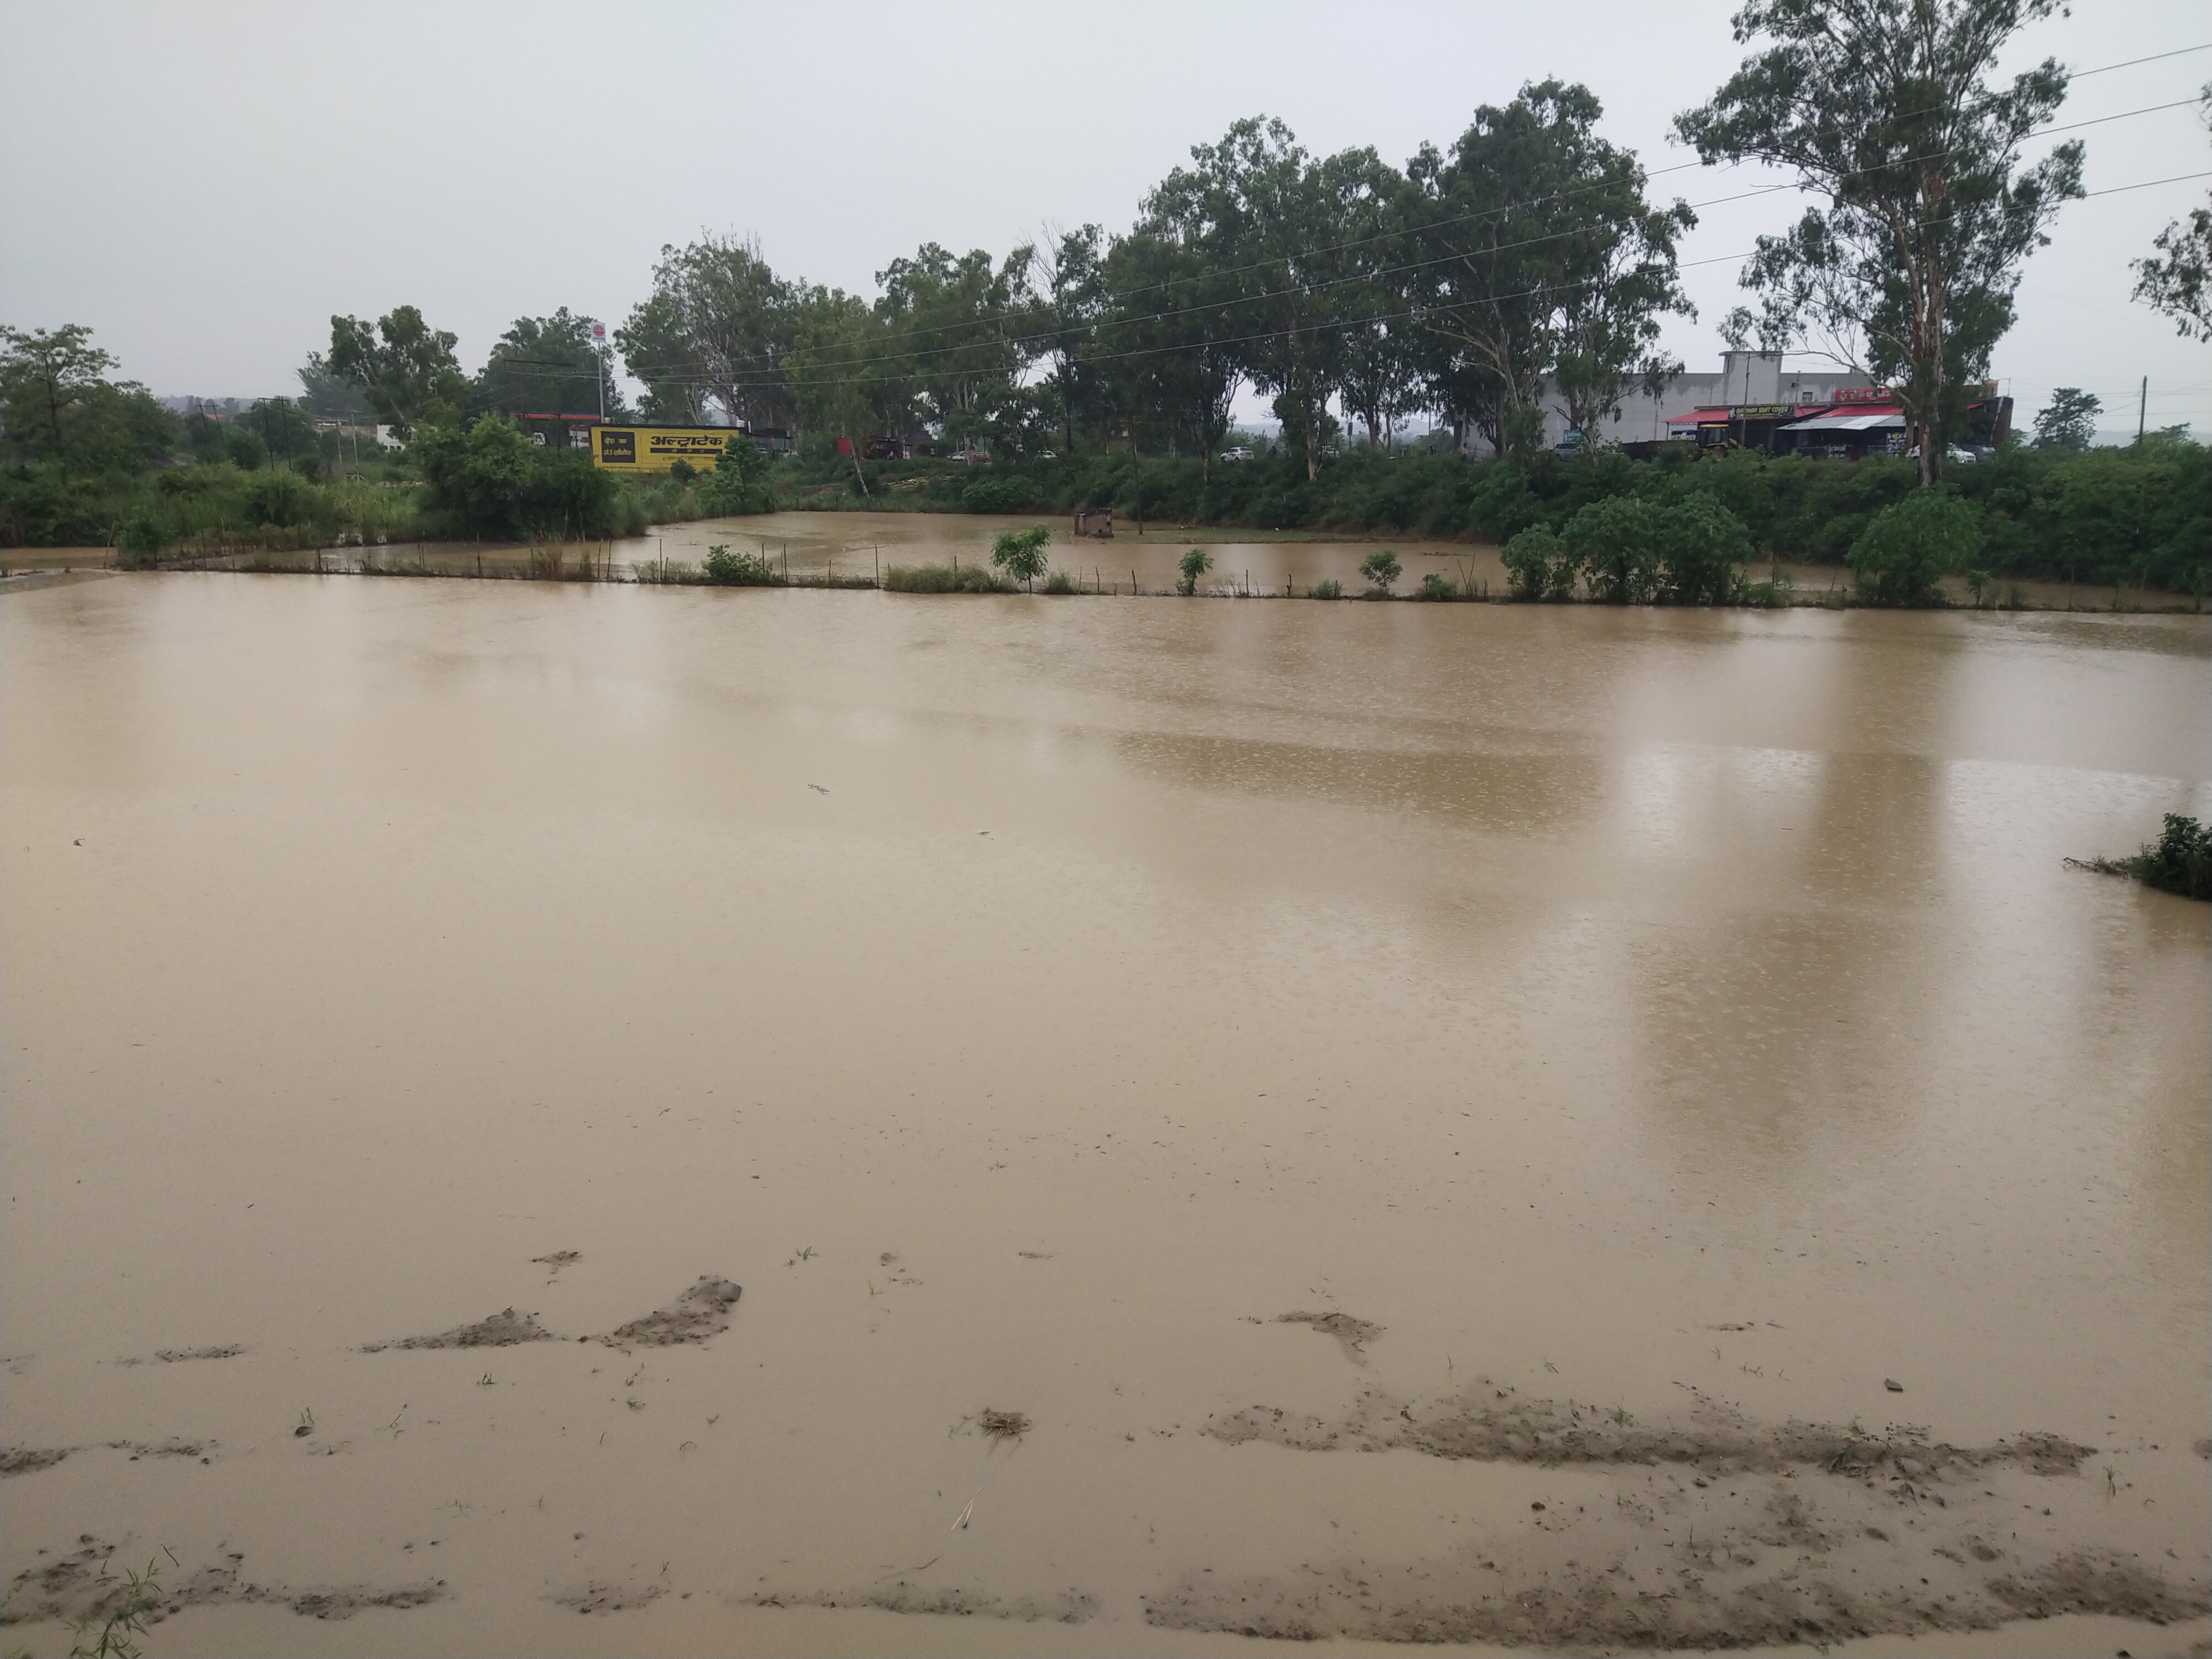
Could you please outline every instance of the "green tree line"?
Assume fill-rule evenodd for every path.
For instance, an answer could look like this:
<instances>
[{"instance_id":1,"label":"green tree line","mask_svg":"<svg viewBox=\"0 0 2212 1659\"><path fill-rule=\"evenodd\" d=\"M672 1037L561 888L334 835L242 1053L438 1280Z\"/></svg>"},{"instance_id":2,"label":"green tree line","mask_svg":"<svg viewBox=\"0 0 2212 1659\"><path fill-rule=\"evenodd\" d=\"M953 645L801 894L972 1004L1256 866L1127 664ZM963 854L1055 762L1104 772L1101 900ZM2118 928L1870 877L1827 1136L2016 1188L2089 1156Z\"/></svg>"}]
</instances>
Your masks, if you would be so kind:
<instances>
[{"instance_id":1,"label":"green tree line","mask_svg":"<svg viewBox=\"0 0 2212 1659\"><path fill-rule=\"evenodd\" d=\"M1639 158L1600 135L1603 106L1589 88L1550 78L1476 110L1462 132L1394 165L1367 147L1315 155L1279 119L1242 119L1146 191L1126 230L1089 224L1001 255L928 243L878 270L872 296L777 272L756 240L709 235L662 249L646 295L611 332L570 310L515 320L473 375L459 366L457 337L404 304L374 319L341 315L301 368L302 398L262 400L246 419L175 422L76 328L6 336L0 532L11 540L114 540L155 546L221 521L300 532L365 519L345 491L404 489L418 531L501 537L613 534L661 511L758 510L778 498L749 449L728 476L634 490L526 438L512 417L538 411L793 429L817 491L842 462L837 495L884 506L866 455L876 434L992 458L988 475L958 485L962 505L996 511L1118 495L1105 449L1151 458L1154 478L1128 466L1131 505L1223 523L1407 526L1504 538L1545 521L1557 495L1664 491L1674 477L1599 455L1566 483L1540 446L1547 404L1583 431L1681 368L1659 348L1663 319L1688 313L1677 247L1697 218L1687 201L1655 198ZM2063 203L2081 193L2081 143L2027 153L2063 103L2068 77L2053 60L2001 78L1996 60L2055 0L1751 0L1733 20L1746 55L1735 73L1675 125L1707 165L1753 160L1789 170L1808 203L1796 222L1760 239L1724 333L1773 349L1822 352L1899 390L1914 429L1913 484L1936 483L1966 395L2011 322L2021 271ZM2070 469L2022 461L2001 484L1953 469L2011 563L2118 557L2170 567L2173 502L2136 502L2173 470L2158 455ZM1893 465L1774 463L1758 499L1730 503L1755 544L1815 556L1851 517L1830 501L1893 489ZM1423 461L1399 477L1345 464L1403 455L1401 434L1425 413L1506 465ZM2179 228L2141 267L2140 296L2184 321L2202 304ZM1223 465L1232 406L1248 387L1270 400L1283 434L1279 461ZM309 418L373 420L407 441L403 459L368 456ZM2127 550L2071 549L2084 491L2125 534ZM625 407L617 368L643 388L636 410Z\"/></svg>"}]
</instances>

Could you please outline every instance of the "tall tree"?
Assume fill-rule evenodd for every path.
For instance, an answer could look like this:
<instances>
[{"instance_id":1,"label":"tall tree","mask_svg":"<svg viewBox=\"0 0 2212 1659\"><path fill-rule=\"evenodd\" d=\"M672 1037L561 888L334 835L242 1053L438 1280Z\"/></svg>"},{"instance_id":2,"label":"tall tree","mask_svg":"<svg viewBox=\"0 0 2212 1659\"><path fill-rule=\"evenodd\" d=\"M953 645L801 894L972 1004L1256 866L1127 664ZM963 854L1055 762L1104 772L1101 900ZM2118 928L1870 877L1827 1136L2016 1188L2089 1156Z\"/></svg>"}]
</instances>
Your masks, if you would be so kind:
<instances>
[{"instance_id":1,"label":"tall tree","mask_svg":"<svg viewBox=\"0 0 2212 1659\"><path fill-rule=\"evenodd\" d=\"M1939 477L1947 426L1959 416L1964 383L1984 376L1994 344L2010 326L2021 268L2063 201L2081 196L2081 144L2063 143L2032 166L2022 165L2023 145L2063 103L2068 76L2052 58L1994 88L1987 82L1998 55L2023 26L2057 10L2060 0L1751 0L1732 19L1738 44L1761 44L1707 104L1677 118L1676 130L1705 162L1753 161L1789 169L1820 200L1784 235L1762 237L1741 280L1763 300L1759 337L1773 350L1809 335L1864 347L1863 370L1900 387L1925 484Z\"/></svg>"},{"instance_id":2,"label":"tall tree","mask_svg":"<svg viewBox=\"0 0 2212 1659\"><path fill-rule=\"evenodd\" d=\"M1661 318L1668 313L1695 317L1695 308L1680 286L1676 238L1695 226L1696 216L1684 202L1654 209L1644 202L1644 173L1632 154L1593 138L1584 166L1589 184L1578 187L1573 206L1589 222L1561 242L1565 273L1554 322L1553 380L1566 423L1589 441L1601 421L1617 414L1624 395L1633 383L1654 393L1684 367L1660 349Z\"/></svg>"},{"instance_id":3,"label":"tall tree","mask_svg":"<svg viewBox=\"0 0 2212 1659\"><path fill-rule=\"evenodd\" d=\"M2056 387L2051 398L2034 420L2034 447L2052 448L2078 453L2087 449L2094 440L2096 419L2101 410L2101 400L2094 394L2073 387Z\"/></svg>"},{"instance_id":4,"label":"tall tree","mask_svg":"<svg viewBox=\"0 0 2212 1659\"><path fill-rule=\"evenodd\" d=\"M648 422L698 427L704 422L705 383L674 299L658 291L634 308L626 322L614 330L614 338L629 373L645 386L639 413Z\"/></svg>"},{"instance_id":5,"label":"tall tree","mask_svg":"<svg viewBox=\"0 0 2212 1659\"><path fill-rule=\"evenodd\" d=\"M2197 208L2185 220L2171 221L2153 243L2161 257L2147 257L2133 263L2138 279L2132 297L2172 319L2181 336L2212 343L2212 209ZM2212 83L2206 84L2199 101L2200 112L2212 122Z\"/></svg>"},{"instance_id":6,"label":"tall tree","mask_svg":"<svg viewBox=\"0 0 2212 1659\"><path fill-rule=\"evenodd\" d=\"M571 314L564 306L548 318L519 318L493 346L474 386L476 407L497 413L597 413L604 390L609 418L620 420L624 413L609 347L591 337L595 319Z\"/></svg>"},{"instance_id":7,"label":"tall tree","mask_svg":"<svg viewBox=\"0 0 2212 1659\"><path fill-rule=\"evenodd\" d=\"M1288 126L1273 118L1250 118L1235 123L1218 144L1194 146L1191 167L1176 168L1147 201L1146 224L1169 230L1222 276L1234 276L1235 301L1224 308L1242 374L1259 389L1289 401L1294 422L1303 433L1316 433L1328 398L1341 379L1342 319L1349 304L1347 240L1368 200L1389 189L1389 173L1369 149L1316 161L1298 144ZM1318 472L1317 446L1305 447L1308 477Z\"/></svg>"},{"instance_id":8,"label":"tall tree","mask_svg":"<svg viewBox=\"0 0 2212 1659\"><path fill-rule=\"evenodd\" d=\"M1656 353L1661 316L1689 308L1677 282L1676 238L1696 222L1685 204L1655 208L1645 200L1645 176L1635 156L1596 135L1603 105L1586 87L1550 80L1525 86L1507 106L1483 106L1448 153L1425 145L1409 164L1408 221L1415 258L1406 275L1407 301L1430 341L1429 375L1500 452L1525 453L1541 439L1545 376L1552 374L1569 423L1586 430L1616 407L1631 380L1659 378L1671 367Z\"/></svg>"},{"instance_id":9,"label":"tall tree","mask_svg":"<svg viewBox=\"0 0 2212 1659\"><path fill-rule=\"evenodd\" d=\"M1335 255L1343 291L1334 306L1339 316L1338 392L1347 415L1358 415L1365 426L1370 453L1387 439L1395 423L1424 405L1422 357L1419 336L1404 315L1399 277L1409 258L1412 243L1405 216L1408 198L1406 180L1363 151L1370 170L1369 185L1347 202L1343 231L1346 240Z\"/></svg>"},{"instance_id":10,"label":"tall tree","mask_svg":"<svg viewBox=\"0 0 2212 1659\"><path fill-rule=\"evenodd\" d=\"M158 404L142 384L109 379L118 365L113 356L92 343L93 329L72 323L54 330L20 331L0 325L0 453L10 460L52 462L71 473L119 469L137 471L168 453L180 436L180 423Z\"/></svg>"},{"instance_id":11,"label":"tall tree","mask_svg":"<svg viewBox=\"0 0 2212 1659\"><path fill-rule=\"evenodd\" d=\"M708 235L684 247L665 246L653 272L653 293L636 308L617 337L632 373L648 386L648 408L702 417L710 404L728 423L775 423L793 406L785 380L784 360L793 345L799 290L767 264L757 240Z\"/></svg>"},{"instance_id":12,"label":"tall tree","mask_svg":"<svg viewBox=\"0 0 2212 1659\"><path fill-rule=\"evenodd\" d=\"M866 477L859 465L867 434L880 428L903 431L913 407L910 389L890 365L886 332L880 319L866 301L836 289L811 288L803 291L794 312L793 345L786 360L786 380L804 434L845 441L863 494L867 493Z\"/></svg>"},{"instance_id":13,"label":"tall tree","mask_svg":"<svg viewBox=\"0 0 2212 1659\"><path fill-rule=\"evenodd\" d=\"M924 418L939 428L946 440L964 449L980 437L1009 438L1021 428L1021 400L1014 396L1027 358L1022 325L1029 318L1034 248L1024 245L997 265L981 248L957 256L933 242L924 245L912 258L898 258L876 276L884 293L876 306L901 368L921 398Z\"/></svg>"},{"instance_id":14,"label":"tall tree","mask_svg":"<svg viewBox=\"0 0 2212 1659\"><path fill-rule=\"evenodd\" d=\"M1154 217L1113 242L1103 270L1108 301L1098 364L1109 401L1127 424L1133 447L1146 436L1187 442L1200 459L1202 480L1210 483L1212 462L1229 428L1233 398L1243 382L1239 345L1234 340L1241 274L1221 270L1197 240L1195 227Z\"/></svg>"},{"instance_id":15,"label":"tall tree","mask_svg":"<svg viewBox=\"0 0 2212 1659\"><path fill-rule=\"evenodd\" d=\"M1086 223L1077 230L1060 234L1048 256L1039 255L1037 276L1042 280L1031 329L1035 345L1049 362L1045 378L1057 403L1064 447L1072 454L1076 447L1078 417L1096 410L1103 395L1102 374L1093 357L1098 349L1098 328L1107 304L1104 235L1098 225Z\"/></svg>"},{"instance_id":16,"label":"tall tree","mask_svg":"<svg viewBox=\"0 0 2212 1659\"><path fill-rule=\"evenodd\" d=\"M457 417L469 390L453 353L458 338L453 332L430 329L417 307L403 304L372 325L362 319L333 315L331 351L307 358L308 374L328 375L357 386L379 417L404 440L420 422L451 424Z\"/></svg>"},{"instance_id":17,"label":"tall tree","mask_svg":"<svg viewBox=\"0 0 2212 1659\"><path fill-rule=\"evenodd\" d=\"M117 362L112 354L91 343L91 328L70 323L53 331L0 327L0 399L4 398L7 434L16 446L48 458L67 459L71 435L88 406L96 401Z\"/></svg>"}]
</instances>

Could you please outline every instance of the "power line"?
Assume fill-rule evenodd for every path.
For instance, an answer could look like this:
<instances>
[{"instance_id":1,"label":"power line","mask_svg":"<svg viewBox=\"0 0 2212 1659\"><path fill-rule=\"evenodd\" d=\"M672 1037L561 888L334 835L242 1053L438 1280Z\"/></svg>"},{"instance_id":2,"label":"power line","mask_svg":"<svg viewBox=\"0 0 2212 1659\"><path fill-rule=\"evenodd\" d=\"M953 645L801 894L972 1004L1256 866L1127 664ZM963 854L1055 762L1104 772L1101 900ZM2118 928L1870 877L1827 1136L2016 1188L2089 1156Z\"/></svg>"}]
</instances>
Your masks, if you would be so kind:
<instances>
[{"instance_id":1,"label":"power line","mask_svg":"<svg viewBox=\"0 0 2212 1659\"><path fill-rule=\"evenodd\" d=\"M823 387L865 383L861 375L814 377L800 380L739 379L696 375L667 375L659 377L661 382L697 386L726 385L736 390L769 390L780 386L787 389ZM975 349L972 345L830 360L817 366L823 368L866 368L913 362L924 356L941 356L950 351ZM1420 315L1425 308L1415 306L1404 311L1312 323L1306 326L1314 332L1399 320ZM1085 355L1085 363L1097 363L1192 349L1188 342L1168 345ZM2203 172L2082 192L2082 199L2212 176L2212 172ZM1591 283L1540 285L1518 292L1488 297L1493 301L1538 297L1547 293L1568 292L1601 279L1591 279ZM1221 347L1277 337L1291 331L1284 328L1243 336L1210 339L1199 343L1207 347ZM1176 313L1160 313L1138 317L1106 319L1108 326L1126 326L1222 307L1217 305ZM1751 257L1747 252L1678 263L1673 267L1677 271ZM975 343L1014 346L1025 339L1040 339L1044 336L1011 334L1000 340ZM1455 260L1463 256L1456 254L1394 269L1401 272ZM1524 243L1506 245L1483 252L1494 252L1558 239L1554 236L1532 239ZM1357 280L1369 280L1394 272L1386 270ZM1720 200L1743 199L1735 196Z\"/></svg>"},{"instance_id":2,"label":"power line","mask_svg":"<svg viewBox=\"0 0 2212 1659\"><path fill-rule=\"evenodd\" d=\"M1206 304L1128 316L1107 317L1085 325L1094 336L1098 327L1121 328L1178 319L1295 295L1310 295L1347 285L1373 283L1383 278L1458 262L1472 257L1486 258L1587 234L1587 228L1577 228L1523 240L1362 272L1290 289L1241 295ZM1064 321L1049 329L1009 331L994 338L977 339L946 346L907 349L896 352L824 361L820 368L851 367L898 362L919 363L921 359L998 346L1017 350L1025 345L1046 343L1066 329ZM631 373L650 382L749 389L772 389L777 382L744 378L744 369L722 375L664 372L675 365L628 365ZM2057 124L2023 135L2023 138L2033 138L2196 104L2194 98L2144 106L2070 123ZM1424 236L1454 225L1520 211L1576 192L1561 192L1553 198L1539 198L1536 203L1509 206L1423 225L1413 230L1389 233L1390 238ZM1804 187L1795 181L1767 185L1687 204L1694 210L1774 194L1801 191ZM1835 176L1839 180L1957 153L1954 147L1913 156L1900 157ZM1288 259L1272 259L1206 271L1204 277L1210 281L1286 263ZM2204 175L2192 174L2081 193L2081 199L2179 181ZM989 327L988 324L964 323L936 325L917 331L917 337L948 332L959 328ZM1373 236L1313 250L1316 252L1337 252L1385 239ZM744 360L745 368L774 370L779 360L765 360L757 356ZM1174 287L1173 281L1135 288L1126 292L1136 294ZM784 384L830 385L849 382L815 380ZM1090 356L1085 362L1111 361L1111 356ZM1336 325L1315 323L1316 329ZM1235 343L1207 341L1206 345ZM2185 51L2212 49L2211 45ZM1371 317L1356 321L1385 320ZM2118 64L2106 68L2126 67Z\"/></svg>"},{"instance_id":3,"label":"power line","mask_svg":"<svg viewBox=\"0 0 2212 1659\"><path fill-rule=\"evenodd\" d=\"M1450 227L1529 210L1534 208L1619 183L1616 179L1582 185L1522 204L1514 204L1433 222L1420 228L1422 233L1431 233ZM2084 70L2065 71L2069 82L2165 59L2212 50L2212 41ZM2022 140L2197 103L2196 97L2075 122L2042 128L2021 136ZM1302 250L1305 258L1341 252L1398 238L1407 233L1398 229ZM1289 255L1212 270L1206 274L1212 280L1288 264ZM1903 157L1836 176L1842 179L1953 154L1954 150L1948 149L1917 156ZM1776 193L1804 188L1801 185L1791 183L1763 187L1735 196L1716 198L1707 203L1689 204L1693 207L1721 204L1763 193ZM1642 171L1643 180L1710 165L1701 161L1692 161ZM1125 294L1134 295L1170 289L1175 285L1174 279L1127 289ZM1919 115L1940 112L1943 106L1930 106L1917 111L1908 112L1898 118L1909 119ZM945 332L968 325L951 324L919 331L922 334ZM1990 93L1973 101L1978 104L1992 101L2001 94ZM1154 316L1179 314L1167 312ZM1360 280L1355 276L1337 281ZM1632 161L1635 153L1626 152ZM696 377L702 381L712 377Z\"/></svg>"}]
</instances>

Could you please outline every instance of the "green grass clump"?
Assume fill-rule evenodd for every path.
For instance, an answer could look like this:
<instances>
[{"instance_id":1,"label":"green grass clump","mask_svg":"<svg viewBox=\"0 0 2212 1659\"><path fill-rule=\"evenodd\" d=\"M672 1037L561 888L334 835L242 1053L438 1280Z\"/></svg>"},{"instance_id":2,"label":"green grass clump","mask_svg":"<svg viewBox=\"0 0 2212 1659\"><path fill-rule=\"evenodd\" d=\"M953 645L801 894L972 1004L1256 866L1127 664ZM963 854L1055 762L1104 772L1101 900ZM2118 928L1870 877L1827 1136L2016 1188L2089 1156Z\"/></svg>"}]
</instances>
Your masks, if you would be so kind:
<instances>
[{"instance_id":1,"label":"green grass clump","mask_svg":"<svg viewBox=\"0 0 2212 1659\"><path fill-rule=\"evenodd\" d=\"M1342 584L1339 580L1332 578L1318 580L1310 585L1307 597L1316 599L1332 600L1342 598Z\"/></svg>"},{"instance_id":2,"label":"green grass clump","mask_svg":"<svg viewBox=\"0 0 2212 1659\"><path fill-rule=\"evenodd\" d=\"M727 544L711 545L702 567L702 574L707 585L757 586L779 586L787 585L784 576L761 554L748 550L733 551Z\"/></svg>"},{"instance_id":3,"label":"green grass clump","mask_svg":"<svg viewBox=\"0 0 2212 1659\"><path fill-rule=\"evenodd\" d=\"M974 564L890 566L884 573L883 586L888 591L916 593L943 593L961 592L1006 593L1018 591L1015 582L984 566Z\"/></svg>"}]
</instances>

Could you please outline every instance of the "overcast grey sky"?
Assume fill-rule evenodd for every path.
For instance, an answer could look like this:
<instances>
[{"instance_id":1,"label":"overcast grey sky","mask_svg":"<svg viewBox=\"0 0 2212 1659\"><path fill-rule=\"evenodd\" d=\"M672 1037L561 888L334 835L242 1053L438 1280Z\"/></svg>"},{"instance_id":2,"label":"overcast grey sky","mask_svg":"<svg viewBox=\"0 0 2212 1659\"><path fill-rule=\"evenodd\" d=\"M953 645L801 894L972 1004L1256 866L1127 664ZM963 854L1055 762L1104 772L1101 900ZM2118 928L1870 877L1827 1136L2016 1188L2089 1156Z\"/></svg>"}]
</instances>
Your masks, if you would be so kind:
<instances>
[{"instance_id":1,"label":"overcast grey sky","mask_svg":"<svg viewBox=\"0 0 2212 1659\"><path fill-rule=\"evenodd\" d=\"M1643 155L1655 192L1701 203L1762 182L1750 172L1698 169L1667 136L1671 116L1705 98L1740 59L1722 3L1674 3L809 5L648 0L630 3L130 4L0 1L0 319L22 327L83 322L155 392L245 396L297 390L291 372L341 312L374 316L406 301L457 334L469 369L513 319L565 306L617 324L645 294L658 248L707 229L756 234L779 270L873 294L872 273L926 240L994 252L1085 220L1123 228L1152 183L1240 115L1277 114L1316 152L1370 143L1392 162L1462 131L1473 109L1550 74L1587 82L1605 102L1607 135ZM2212 183L2200 179L2071 204L2027 274L2017 325L1996 356L2026 419L2056 385L2083 386L2106 398L2107 428L2133 427L2138 377L2150 376L2150 420L2212 432L2212 354L2130 301L2129 262ZM2021 36L2008 70L2052 54L2078 70L2212 42L2212 10L2198 3L2091 0ZM1700 320L1674 325L1668 343L1693 368L1714 367L1741 252L1793 216L1788 194L1707 207L1682 252ZM2092 191L2212 169L2212 143L2190 108L2176 107L2084 127ZM2188 100L2212 75L2212 51L2082 78L2060 118L2073 122Z\"/></svg>"}]
</instances>

